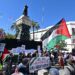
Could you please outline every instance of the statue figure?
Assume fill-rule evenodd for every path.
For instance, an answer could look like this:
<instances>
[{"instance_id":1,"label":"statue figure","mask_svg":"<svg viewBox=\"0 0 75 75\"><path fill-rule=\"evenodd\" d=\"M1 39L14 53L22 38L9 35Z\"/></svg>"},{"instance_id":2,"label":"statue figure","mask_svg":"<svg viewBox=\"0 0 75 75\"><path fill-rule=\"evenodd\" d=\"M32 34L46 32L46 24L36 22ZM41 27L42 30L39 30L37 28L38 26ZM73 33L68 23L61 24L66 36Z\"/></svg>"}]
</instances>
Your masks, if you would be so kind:
<instances>
[{"instance_id":1,"label":"statue figure","mask_svg":"<svg viewBox=\"0 0 75 75\"><path fill-rule=\"evenodd\" d=\"M23 13L23 15L28 16L28 7L29 6L25 5Z\"/></svg>"}]
</instances>

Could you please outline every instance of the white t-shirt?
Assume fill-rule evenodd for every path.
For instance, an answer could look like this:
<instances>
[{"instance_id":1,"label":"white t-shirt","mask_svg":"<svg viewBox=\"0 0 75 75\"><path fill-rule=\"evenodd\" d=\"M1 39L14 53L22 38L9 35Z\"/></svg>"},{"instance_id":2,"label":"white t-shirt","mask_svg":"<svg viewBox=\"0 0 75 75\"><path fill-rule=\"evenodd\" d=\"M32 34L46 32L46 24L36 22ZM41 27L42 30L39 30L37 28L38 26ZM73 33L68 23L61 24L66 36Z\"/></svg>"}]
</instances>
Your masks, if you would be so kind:
<instances>
[{"instance_id":1,"label":"white t-shirt","mask_svg":"<svg viewBox=\"0 0 75 75\"><path fill-rule=\"evenodd\" d=\"M23 73L19 72L17 73L10 74L13 75L25 75Z\"/></svg>"}]
</instances>

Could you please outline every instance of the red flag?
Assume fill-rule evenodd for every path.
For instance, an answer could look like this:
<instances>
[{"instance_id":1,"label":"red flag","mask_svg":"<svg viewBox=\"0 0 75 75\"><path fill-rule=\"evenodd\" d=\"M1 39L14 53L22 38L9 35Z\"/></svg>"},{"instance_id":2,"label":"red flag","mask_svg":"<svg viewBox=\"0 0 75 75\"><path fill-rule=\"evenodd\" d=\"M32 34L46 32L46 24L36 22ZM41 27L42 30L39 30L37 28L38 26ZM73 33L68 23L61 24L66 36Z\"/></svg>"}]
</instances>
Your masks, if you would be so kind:
<instances>
[{"instance_id":1,"label":"red flag","mask_svg":"<svg viewBox=\"0 0 75 75\"><path fill-rule=\"evenodd\" d=\"M9 53L8 49L5 48L3 53L2 54L1 59L2 57L2 62L10 52Z\"/></svg>"}]
</instances>

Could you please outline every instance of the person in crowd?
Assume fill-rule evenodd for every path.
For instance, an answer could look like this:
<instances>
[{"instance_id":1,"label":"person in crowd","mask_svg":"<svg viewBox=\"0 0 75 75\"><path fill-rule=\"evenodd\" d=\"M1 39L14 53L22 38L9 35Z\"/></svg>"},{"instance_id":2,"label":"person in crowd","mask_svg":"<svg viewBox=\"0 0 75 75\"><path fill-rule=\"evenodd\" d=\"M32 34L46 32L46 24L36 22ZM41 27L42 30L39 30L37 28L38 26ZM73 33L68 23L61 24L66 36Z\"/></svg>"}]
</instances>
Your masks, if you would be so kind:
<instances>
[{"instance_id":1,"label":"person in crowd","mask_svg":"<svg viewBox=\"0 0 75 75\"><path fill-rule=\"evenodd\" d=\"M23 73L24 75L28 75L29 73L29 58L24 58L20 64L18 65L19 71Z\"/></svg>"},{"instance_id":2,"label":"person in crowd","mask_svg":"<svg viewBox=\"0 0 75 75\"><path fill-rule=\"evenodd\" d=\"M51 68L49 71L49 75L59 75L59 70L55 68Z\"/></svg>"},{"instance_id":3,"label":"person in crowd","mask_svg":"<svg viewBox=\"0 0 75 75\"><path fill-rule=\"evenodd\" d=\"M38 51L35 51L32 55L32 57L37 57L38 55Z\"/></svg>"},{"instance_id":4,"label":"person in crowd","mask_svg":"<svg viewBox=\"0 0 75 75\"><path fill-rule=\"evenodd\" d=\"M73 50L72 48L72 54L74 64L75 62L75 46Z\"/></svg>"},{"instance_id":5,"label":"person in crowd","mask_svg":"<svg viewBox=\"0 0 75 75\"><path fill-rule=\"evenodd\" d=\"M54 58L54 64L57 64L58 62L58 52L56 51L53 52Z\"/></svg>"},{"instance_id":6,"label":"person in crowd","mask_svg":"<svg viewBox=\"0 0 75 75\"><path fill-rule=\"evenodd\" d=\"M72 53L69 53L67 59L66 60L68 63L72 61L73 59Z\"/></svg>"},{"instance_id":7,"label":"person in crowd","mask_svg":"<svg viewBox=\"0 0 75 75\"><path fill-rule=\"evenodd\" d=\"M23 73L19 72L19 68L17 67L16 66L15 71L13 74L10 75L25 75Z\"/></svg>"},{"instance_id":8,"label":"person in crowd","mask_svg":"<svg viewBox=\"0 0 75 75\"><path fill-rule=\"evenodd\" d=\"M64 68L64 61L62 52L59 52L58 61L59 66L62 68Z\"/></svg>"},{"instance_id":9,"label":"person in crowd","mask_svg":"<svg viewBox=\"0 0 75 75\"><path fill-rule=\"evenodd\" d=\"M31 58L31 53L28 53L27 56L29 58Z\"/></svg>"},{"instance_id":10,"label":"person in crowd","mask_svg":"<svg viewBox=\"0 0 75 75\"><path fill-rule=\"evenodd\" d=\"M67 65L67 61L66 61L69 55L67 55L69 54L64 52L64 64Z\"/></svg>"},{"instance_id":11,"label":"person in crowd","mask_svg":"<svg viewBox=\"0 0 75 75\"><path fill-rule=\"evenodd\" d=\"M25 58L26 56L25 52L22 53L22 58Z\"/></svg>"},{"instance_id":12,"label":"person in crowd","mask_svg":"<svg viewBox=\"0 0 75 75\"><path fill-rule=\"evenodd\" d=\"M12 66L13 60L13 54L11 52L8 56L7 60L5 61L7 61L6 66L6 75L10 75L11 73Z\"/></svg>"},{"instance_id":13,"label":"person in crowd","mask_svg":"<svg viewBox=\"0 0 75 75\"><path fill-rule=\"evenodd\" d=\"M43 54L41 55L45 56L49 56L47 51L43 51Z\"/></svg>"},{"instance_id":14,"label":"person in crowd","mask_svg":"<svg viewBox=\"0 0 75 75\"><path fill-rule=\"evenodd\" d=\"M50 59L53 66L54 64L54 56L53 52L51 52L50 57Z\"/></svg>"},{"instance_id":15,"label":"person in crowd","mask_svg":"<svg viewBox=\"0 0 75 75\"><path fill-rule=\"evenodd\" d=\"M75 75L75 64L72 60L71 58L69 61L68 59L67 66L64 67L64 69L60 69L59 71L59 75Z\"/></svg>"},{"instance_id":16,"label":"person in crowd","mask_svg":"<svg viewBox=\"0 0 75 75\"><path fill-rule=\"evenodd\" d=\"M18 58L18 63L22 62L22 59L23 55L20 51Z\"/></svg>"}]
</instances>

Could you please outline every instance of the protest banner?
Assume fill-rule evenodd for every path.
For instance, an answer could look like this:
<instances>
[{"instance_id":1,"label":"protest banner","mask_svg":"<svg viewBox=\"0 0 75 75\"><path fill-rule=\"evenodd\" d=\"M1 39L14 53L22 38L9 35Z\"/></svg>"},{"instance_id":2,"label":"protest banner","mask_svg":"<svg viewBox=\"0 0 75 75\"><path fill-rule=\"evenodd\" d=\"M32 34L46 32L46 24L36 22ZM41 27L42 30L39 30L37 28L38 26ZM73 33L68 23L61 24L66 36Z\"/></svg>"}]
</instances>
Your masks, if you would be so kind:
<instances>
[{"instance_id":1,"label":"protest banner","mask_svg":"<svg viewBox=\"0 0 75 75\"><path fill-rule=\"evenodd\" d=\"M32 58L29 64L29 72L32 73L38 70L50 67L50 58L48 57L35 57L33 58Z\"/></svg>"},{"instance_id":2,"label":"protest banner","mask_svg":"<svg viewBox=\"0 0 75 75\"><path fill-rule=\"evenodd\" d=\"M14 54L19 54L21 52L21 48L19 47L15 48L12 48L12 50L10 52Z\"/></svg>"},{"instance_id":3,"label":"protest banner","mask_svg":"<svg viewBox=\"0 0 75 75\"><path fill-rule=\"evenodd\" d=\"M16 47L18 48L12 48L12 50L10 52L14 54L18 54L17 55L20 53L25 53L27 55L29 53L33 54L36 50L32 49L29 49L27 50L20 47Z\"/></svg>"}]
</instances>

